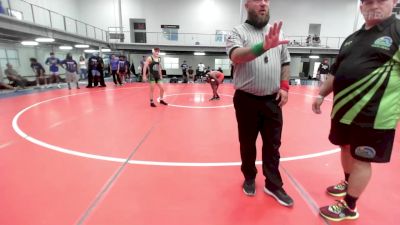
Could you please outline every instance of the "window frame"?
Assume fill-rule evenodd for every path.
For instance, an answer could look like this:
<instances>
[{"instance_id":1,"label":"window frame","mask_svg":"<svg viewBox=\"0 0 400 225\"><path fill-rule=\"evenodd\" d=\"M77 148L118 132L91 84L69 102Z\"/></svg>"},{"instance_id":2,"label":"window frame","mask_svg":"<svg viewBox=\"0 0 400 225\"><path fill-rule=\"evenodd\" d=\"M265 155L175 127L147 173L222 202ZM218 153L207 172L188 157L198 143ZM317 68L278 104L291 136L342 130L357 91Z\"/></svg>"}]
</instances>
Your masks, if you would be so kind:
<instances>
[{"instance_id":1,"label":"window frame","mask_svg":"<svg viewBox=\"0 0 400 225\"><path fill-rule=\"evenodd\" d=\"M1 69L6 68L6 64L9 63L13 65L14 67L18 67L20 66L20 62L18 49L14 49L2 47L0 47L0 50L4 51L5 55L0 55L0 67L3 68ZM11 52L13 52L15 56L16 57L11 57ZM2 63L6 62L5 63L5 64Z\"/></svg>"},{"instance_id":2,"label":"window frame","mask_svg":"<svg viewBox=\"0 0 400 225\"><path fill-rule=\"evenodd\" d=\"M213 68L218 69L220 66L222 70L226 71L230 69L231 62L229 58L215 58L214 63L215 67ZM216 61L220 60L221 62L219 63Z\"/></svg>"},{"instance_id":3,"label":"window frame","mask_svg":"<svg viewBox=\"0 0 400 225\"><path fill-rule=\"evenodd\" d=\"M162 61L163 67L163 69L180 69L179 60L179 58L171 57L164 57ZM171 62L172 61L174 62Z\"/></svg>"}]
</instances>

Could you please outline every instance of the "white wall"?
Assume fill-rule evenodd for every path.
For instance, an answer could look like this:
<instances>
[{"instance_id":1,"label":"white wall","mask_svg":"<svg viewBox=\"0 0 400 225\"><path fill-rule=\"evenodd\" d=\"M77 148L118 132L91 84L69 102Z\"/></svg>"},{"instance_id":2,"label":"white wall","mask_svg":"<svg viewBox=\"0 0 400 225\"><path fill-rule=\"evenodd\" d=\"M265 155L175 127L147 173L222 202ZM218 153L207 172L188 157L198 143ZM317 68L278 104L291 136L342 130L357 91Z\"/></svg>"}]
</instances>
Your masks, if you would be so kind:
<instances>
[{"instance_id":1,"label":"white wall","mask_svg":"<svg viewBox=\"0 0 400 225\"><path fill-rule=\"evenodd\" d=\"M146 19L147 27L147 32L161 32L160 24L165 24L180 25L180 33L199 33L214 34L216 30L230 30L241 21L240 14L240 0L149 0L145 1L137 0L122 0L122 5L123 25L127 31L129 28L129 18L142 18ZM279 20L284 21L284 30L286 34L292 36L308 34L308 27L310 23L318 23L322 24L321 31L321 36L338 37L343 37L352 33L353 29L359 2L358 0L304 0L300 1L286 0L271 0L271 22ZM94 5L95 0L87 0L79 3L83 9L92 6L93 11L103 16L99 18L94 17L80 10L81 19L99 27L106 29L111 26L118 26L118 10L116 4L116 0L109 1L103 0L96 0L102 4ZM247 13L244 8L243 16L247 18Z\"/></svg>"},{"instance_id":2,"label":"white wall","mask_svg":"<svg viewBox=\"0 0 400 225\"><path fill-rule=\"evenodd\" d=\"M78 0L25 0L25 1L42 7L61 14L70 17L74 18L79 20L80 15L79 14L77 8L78 10ZM12 5L14 1L17 2L21 0L12 0L11 1L11 5Z\"/></svg>"},{"instance_id":3,"label":"white wall","mask_svg":"<svg viewBox=\"0 0 400 225\"><path fill-rule=\"evenodd\" d=\"M66 26L68 31L75 31L76 27L75 23L73 19L79 19L79 14L77 8L78 7L77 2L79 0L55 0L51 1L47 0L29 0L25 1L17 0L10 0L10 4L12 9L21 12L24 21L33 22L37 24L63 30L65 29L64 22L64 16L67 16L66 21ZM31 9L30 3L34 5ZM51 11L51 17L49 12L49 10ZM8 4L5 6L8 7Z\"/></svg>"},{"instance_id":4,"label":"white wall","mask_svg":"<svg viewBox=\"0 0 400 225\"><path fill-rule=\"evenodd\" d=\"M271 22L282 20L284 23L283 27L285 34L289 36L302 35L308 35L309 24L312 23L317 24L321 24L321 37L345 37L352 33L357 11L358 0L303 0L299 1L287 0L271 0Z\"/></svg>"},{"instance_id":5,"label":"white wall","mask_svg":"<svg viewBox=\"0 0 400 225\"><path fill-rule=\"evenodd\" d=\"M365 21L360 11L358 10L357 20L356 25L357 29L361 28L362 26L365 22Z\"/></svg>"},{"instance_id":6,"label":"white wall","mask_svg":"<svg viewBox=\"0 0 400 225\"><path fill-rule=\"evenodd\" d=\"M97 27L107 31L109 27L119 27L119 15L118 0L83 0L79 1L77 10L79 15L79 20L83 21L89 24ZM122 10L133 11L137 11L134 9L138 9L138 7L134 7L128 8L126 7ZM133 2L141 2L137 0L131 0ZM137 4L140 5L140 3Z\"/></svg>"},{"instance_id":7,"label":"white wall","mask_svg":"<svg viewBox=\"0 0 400 225\"><path fill-rule=\"evenodd\" d=\"M123 26L125 30L129 30L129 18L146 18L147 32L161 32L161 24L176 25L180 25L180 32L185 33L201 33L214 34L216 30L230 30L232 27L240 22L239 13L239 0L149 0L145 1L139 0L122 0L122 6ZM79 3L81 9L79 9L80 18L88 23L107 30L110 27L119 26L119 18L117 0L86 0ZM94 17L85 11L89 7L101 17Z\"/></svg>"},{"instance_id":8,"label":"white wall","mask_svg":"<svg viewBox=\"0 0 400 225\"><path fill-rule=\"evenodd\" d=\"M123 25L125 30L129 30L129 18L142 18L146 19L147 27L147 32L161 32L161 24L180 25L180 33L193 33L214 34L216 30L230 30L244 19L240 19L240 0L126 0L122 0L122 11ZM283 21L285 34L289 36L304 35L308 35L308 25L311 23L318 23L322 24L321 31L321 36L338 37L343 37L352 33L358 9L359 0L304 0L300 1L286 0L271 0L271 22L279 20ZM118 0L86 0L82 1L74 0L27 0L30 2L88 23L108 31L108 27L119 27L119 15ZM362 16L357 22L358 28L363 24ZM243 6L243 16L247 18L247 13ZM17 2L20 0L13 0Z\"/></svg>"},{"instance_id":9,"label":"white wall","mask_svg":"<svg viewBox=\"0 0 400 225\"><path fill-rule=\"evenodd\" d=\"M154 31L158 32L161 31L160 24L167 24L180 25L180 32L185 33L197 33L214 34L216 30L229 30L234 26L240 22L239 13L239 1L235 0L175 0L171 1L155 0L146 0L143 8L144 16L148 25L148 31ZM128 17L133 17L136 15L128 14Z\"/></svg>"}]
</instances>

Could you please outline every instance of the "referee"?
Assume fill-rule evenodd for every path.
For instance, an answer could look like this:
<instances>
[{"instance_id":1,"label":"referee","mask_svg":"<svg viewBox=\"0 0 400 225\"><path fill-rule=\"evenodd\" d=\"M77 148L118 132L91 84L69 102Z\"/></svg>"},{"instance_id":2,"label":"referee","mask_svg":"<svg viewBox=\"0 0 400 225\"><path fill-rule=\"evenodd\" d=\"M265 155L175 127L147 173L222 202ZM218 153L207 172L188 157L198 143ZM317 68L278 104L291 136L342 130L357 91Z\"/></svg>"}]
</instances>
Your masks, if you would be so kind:
<instances>
[{"instance_id":1,"label":"referee","mask_svg":"<svg viewBox=\"0 0 400 225\"><path fill-rule=\"evenodd\" d=\"M281 32L282 22L269 25L269 0L246 0L245 6L249 16L245 23L234 28L232 34L227 41L227 52L235 67L234 83L235 87L234 104L238 126L241 159L242 161L241 170L244 176L243 190L245 194L251 196L255 195L255 181L257 170L255 165L256 155L256 139L260 132L263 142L262 152L263 170L265 181L264 192L273 197L281 204L285 206L293 206L293 200L285 191L279 169L281 137L283 121L281 108L288 101L290 56L286 45L288 41L282 40L283 36Z\"/></svg>"}]
</instances>

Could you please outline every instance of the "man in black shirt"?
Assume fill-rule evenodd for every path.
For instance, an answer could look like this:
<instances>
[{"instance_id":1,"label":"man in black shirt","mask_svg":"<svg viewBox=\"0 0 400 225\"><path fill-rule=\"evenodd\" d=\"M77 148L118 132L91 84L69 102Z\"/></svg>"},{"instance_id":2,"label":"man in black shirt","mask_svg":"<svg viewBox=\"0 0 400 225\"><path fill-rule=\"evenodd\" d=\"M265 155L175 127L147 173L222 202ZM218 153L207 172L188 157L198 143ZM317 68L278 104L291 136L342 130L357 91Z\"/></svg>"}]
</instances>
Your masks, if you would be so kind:
<instances>
[{"instance_id":1,"label":"man in black shirt","mask_svg":"<svg viewBox=\"0 0 400 225\"><path fill-rule=\"evenodd\" d=\"M131 63L130 64L130 72L135 76L137 76L135 66L133 62Z\"/></svg>"},{"instance_id":2,"label":"man in black shirt","mask_svg":"<svg viewBox=\"0 0 400 225\"><path fill-rule=\"evenodd\" d=\"M194 75L194 71L192 67L193 66L189 66L189 68L187 72L188 72L188 82L190 83L194 83L194 77L195 79Z\"/></svg>"},{"instance_id":3,"label":"man in black shirt","mask_svg":"<svg viewBox=\"0 0 400 225\"><path fill-rule=\"evenodd\" d=\"M355 219L359 217L356 207L356 202L367 186L372 174L371 162L386 163L390 161L395 131L400 114L400 106L399 102L400 70L399 46L400 40L400 21L391 13L398 0L361 0L361 12L366 22L361 29L349 36L342 45L338 56L331 69L331 74L321 88L318 96L313 103L313 112L321 113L320 107L325 97L333 91L334 95L334 101L331 116L331 127L329 139L332 143L341 146L341 159L345 180L336 185L326 188L329 195L346 197L331 206L320 207L320 213L324 218L334 221L339 221L347 219ZM377 210L385 210L381 207L376 207Z\"/></svg>"},{"instance_id":4,"label":"man in black shirt","mask_svg":"<svg viewBox=\"0 0 400 225\"><path fill-rule=\"evenodd\" d=\"M87 88L92 88L94 83L94 87L98 86L98 82L100 82L101 87L106 87L104 80L104 73L103 75L104 69L104 63L101 57L98 56L97 53L91 56L88 61L88 83Z\"/></svg>"},{"instance_id":5,"label":"man in black shirt","mask_svg":"<svg viewBox=\"0 0 400 225\"><path fill-rule=\"evenodd\" d=\"M37 87L40 87L40 79L43 79L44 81L45 86L47 87L47 79L45 75L45 70L42 65L38 62L36 58L30 58L30 62L31 64L30 66L34 72L36 76L36 81Z\"/></svg>"},{"instance_id":6,"label":"man in black shirt","mask_svg":"<svg viewBox=\"0 0 400 225\"><path fill-rule=\"evenodd\" d=\"M181 64L182 73L183 79L183 83L187 83L188 82L188 78L187 73L188 66L186 62L186 59L185 61L184 59L183 64Z\"/></svg>"},{"instance_id":7,"label":"man in black shirt","mask_svg":"<svg viewBox=\"0 0 400 225\"><path fill-rule=\"evenodd\" d=\"M328 62L327 58L326 60L325 58L321 64L320 64L318 69L317 72L317 76L318 76L321 83L325 82L327 78L328 73L329 75L329 70L330 68Z\"/></svg>"}]
</instances>

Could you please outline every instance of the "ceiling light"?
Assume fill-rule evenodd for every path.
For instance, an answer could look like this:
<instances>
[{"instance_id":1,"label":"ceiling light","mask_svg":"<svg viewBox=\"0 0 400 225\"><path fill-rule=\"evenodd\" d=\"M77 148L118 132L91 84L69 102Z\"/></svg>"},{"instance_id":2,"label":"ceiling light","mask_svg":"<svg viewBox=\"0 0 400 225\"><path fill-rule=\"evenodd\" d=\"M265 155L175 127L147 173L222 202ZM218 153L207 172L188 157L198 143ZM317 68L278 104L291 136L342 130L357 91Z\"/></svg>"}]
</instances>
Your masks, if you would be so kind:
<instances>
[{"instance_id":1,"label":"ceiling light","mask_svg":"<svg viewBox=\"0 0 400 225\"><path fill-rule=\"evenodd\" d=\"M320 57L316 55L310 55L309 58L314 59L319 59Z\"/></svg>"},{"instance_id":2,"label":"ceiling light","mask_svg":"<svg viewBox=\"0 0 400 225\"><path fill-rule=\"evenodd\" d=\"M59 46L59 49L62 50L71 50L74 48L71 46Z\"/></svg>"},{"instance_id":3,"label":"ceiling light","mask_svg":"<svg viewBox=\"0 0 400 225\"><path fill-rule=\"evenodd\" d=\"M206 54L203 52L194 52L194 55L199 56L203 56Z\"/></svg>"},{"instance_id":4,"label":"ceiling light","mask_svg":"<svg viewBox=\"0 0 400 225\"><path fill-rule=\"evenodd\" d=\"M37 46L39 43L35 41L22 41L21 44L25 46Z\"/></svg>"},{"instance_id":5,"label":"ceiling light","mask_svg":"<svg viewBox=\"0 0 400 225\"><path fill-rule=\"evenodd\" d=\"M101 49L101 52L111 52L111 49Z\"/></svg>"},{"instance_id":6,"label":"ceiling light","mask_svg":"<svg viewBox=\"0 0 400 225\"><path fill-rule=\"evenodd\" d=\"M52 38L36 38L35 41L40 42L45 42L50 43L48 42L53 42L56 40Z\"/></svg>"},{"instance_id":7,"label":"ceiling light","mask_svg":"<svg viewBox=\"0 0 400 225\"><path fill-rule=\"evenodd\" d=\"M164 52L160 52L159 55L164 56L167 54Z\"/></svg>"},{"instance_id":8,"label":"ceiling light","mask_svg":"<svg viewBox=\"0 0 400 225\"><path fill-rule=\"evenodd\" d=\"M76 48L88 48L91 46L84 44L77 44L73 46Z\"/></svg>"},{"instance_id":9,"label":"ceiling light","mask_svg":"<svg viewBox=\"0 0 400 225\"><path fill-rule=\"evenodd\" d=\"M89 53L94 53L99 51L97 50L91 49L88 49L84 50L84 52Z\"/></svg>"}]
</instances>

